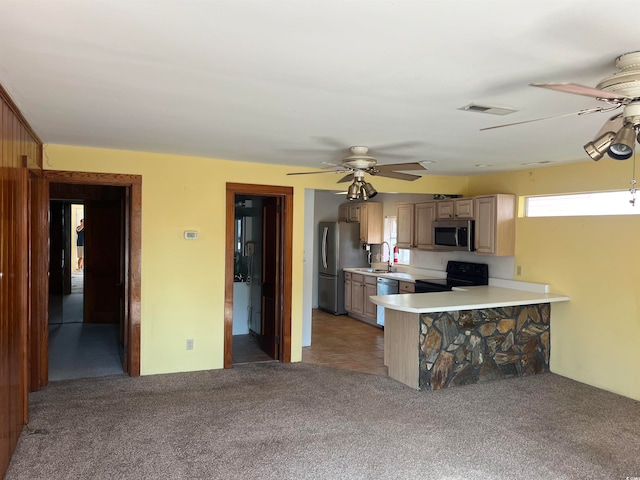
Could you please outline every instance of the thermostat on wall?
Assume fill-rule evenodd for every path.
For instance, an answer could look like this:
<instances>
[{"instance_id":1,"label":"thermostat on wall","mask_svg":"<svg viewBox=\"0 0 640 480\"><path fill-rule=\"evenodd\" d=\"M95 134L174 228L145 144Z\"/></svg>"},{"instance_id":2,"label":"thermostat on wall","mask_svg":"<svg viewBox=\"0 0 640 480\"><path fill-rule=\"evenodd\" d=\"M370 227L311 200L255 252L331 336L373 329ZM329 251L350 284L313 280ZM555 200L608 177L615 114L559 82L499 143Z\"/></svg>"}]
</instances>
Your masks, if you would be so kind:
<instances>
[{"instance_id":1,"label":"thermostat on wall","mask_svg":"<svg viewBox=\"0 0 640 480\"><path fill-rule=\"evenodd\" d=\"M184 238L187 240L196 240L198 237L198 232L196 231L186 230L188 231L184 231Z\"/></svg>"}]
</instances>

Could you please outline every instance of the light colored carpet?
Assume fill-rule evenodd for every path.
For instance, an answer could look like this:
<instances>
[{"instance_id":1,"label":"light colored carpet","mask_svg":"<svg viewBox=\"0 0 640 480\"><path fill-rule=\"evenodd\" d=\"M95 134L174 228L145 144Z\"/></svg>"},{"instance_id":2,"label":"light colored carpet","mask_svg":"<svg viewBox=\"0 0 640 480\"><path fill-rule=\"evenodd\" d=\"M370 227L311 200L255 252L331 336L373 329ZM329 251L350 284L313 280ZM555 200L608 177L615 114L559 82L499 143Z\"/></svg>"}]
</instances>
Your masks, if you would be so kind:
<instances>
[{"instance_id":1,"label":"light colored carpet","mask_svg":"<svg viewBox=\"0 0 640 480\"><path fill-rule=\"evenodd\" d=\"M506 380L430 392L416 392L388 378L315 365L274 363L241 366L234 369L132 378L117 376L56 382L31 396L30 422L20 439L6 479L467 479L621 479L640 475L640 403L552 374Z\"/></svg>"}]
</instances>

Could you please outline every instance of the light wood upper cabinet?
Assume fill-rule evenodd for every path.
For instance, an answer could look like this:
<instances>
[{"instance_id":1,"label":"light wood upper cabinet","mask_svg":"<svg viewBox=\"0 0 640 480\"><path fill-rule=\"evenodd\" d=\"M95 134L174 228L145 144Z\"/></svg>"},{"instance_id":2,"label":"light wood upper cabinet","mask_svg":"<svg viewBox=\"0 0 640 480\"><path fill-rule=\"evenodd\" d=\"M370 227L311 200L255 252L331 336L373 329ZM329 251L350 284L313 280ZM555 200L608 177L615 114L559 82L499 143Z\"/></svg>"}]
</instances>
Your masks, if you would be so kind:
<instances>
[{"instance_id":1,"label":"light wood upper cabinet","mask_svg":"<svg viewBox=\"0 0 640 480\"><path fill-rule=\"evenodd\" d=\"M508 194L498 194L496 195L479 196L474 198L475 218L475 254L502 256L513 256L515 252L515 196Z\"/></svg>"},{"instance_id":2,"label":"light wood upper cabinet","mask_svg":"<svg viewBox=\"0 0 640 480\"><path fill-rule=\"evenodd\" d=\"M338 221L341 222L348 222L349 220L349 205L347 204L342 204L339 206L338 217Z\"/></svg>"},{"instance_id":3,"label":"light wood upper cabinet","mask_svg":"<svg viewBox=\"0 0 640 480\"><path fill-rule=\"evenodd\" d=\"M383 241L383 205L379 202L368 202L359 204L360 210L360 241L364 243L373 244L381 244Z\"/></svg>"},{"instance_id":4,"label":"light wood upper cabinet","mask_svg":"<svg viewBox=\"0 0 640 480\"><path fill-rule=\"evenodd\" d=\"M347 205L348 211L348 217L347 217L349 222L359 222L360 220L360 204L349 204Z\"/></svg>"},{"instance_id":5,"label":"light wood upper cabinet","mask_svg":"<svg viewBox=\"0 0 640 480\"><path fill-rule=\"evenodd\" d=\"M458 219L474 219L474 198L461 198L459 199L454 199L454 217Z\"/></svg>"},{"instance_id":6,"label":"light wood upper cabinet","mask_svg":"<svg viewBox=\"0 0 640 480\"><path fill-rule=\"evenodd\" d=\"M454 218L454 200L444 200L442 201L436 201L436 219L450 219Z\"/></svg>"},{"instance_id":7,"label":"light wood upper cabinet","mask_svg":"<svg viewBox=\"0 0 640 480\"><path fill-rule=\"evenodd\" d=\"M397 203L397 241L396 245L400 248L414 248L414 204L410 203Z\"/></svg>"},{"instance_id":8,"label":"light wood upper cabinet","mask_svg":"<svg viewBox=\"0 0 640 480\"><path fill-rule=\"evenodd\" d=\"M380 202L359 202L357 203L347 203L340 205L338 215L339 221L356 222L360 222L360 241L364 243L379 244L383 242L383 204Z\"/></svg>"},{"instance_id":9,"label":"light wood upper cabinet","mask_svg":"<svg viewBox=\"0 0 640 480\"><path fill-rule=\"evenodd\" d=\"M436 201L421 203L415 205L415 245L418 249L431 250L435 250L433 234L433 222L436 217Z\"/></svg>"}]
</instances>

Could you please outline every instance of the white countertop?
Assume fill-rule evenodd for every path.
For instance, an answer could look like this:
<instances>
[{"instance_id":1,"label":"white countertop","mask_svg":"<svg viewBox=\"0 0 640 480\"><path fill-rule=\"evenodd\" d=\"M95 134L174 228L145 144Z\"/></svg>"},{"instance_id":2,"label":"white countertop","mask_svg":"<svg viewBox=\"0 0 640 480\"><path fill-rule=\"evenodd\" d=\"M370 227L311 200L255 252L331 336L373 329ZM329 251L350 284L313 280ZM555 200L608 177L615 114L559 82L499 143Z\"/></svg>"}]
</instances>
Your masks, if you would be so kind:
<instances>
[{"instance_id":1,"label":"white countertop","mask_svg":"<svg viewBox=\"0 0 640 480\"><path fill-rule=\"evenodd\" d=\"M415 280L420 279L428 279L443 278L429 275L405 272L396 272L374 271L372 269L360 268L344 268L343 271L365 275L386 278L415 283Z\"/></svg>"},{"instance_id":2,"label":"white countertop","mask_svg":"<svg viewBox=\"0 0 640 480\"><path fill-rule=\"evenodd\" d=\"M569 301L570 297L548 293L542 293L490 286L474 286L476 287L457 288L452 291L429 293L421 293L374 296L369 297L373 303L386 308L413 313L423 313L477 309Z\"/></svg>"}]
</instances>

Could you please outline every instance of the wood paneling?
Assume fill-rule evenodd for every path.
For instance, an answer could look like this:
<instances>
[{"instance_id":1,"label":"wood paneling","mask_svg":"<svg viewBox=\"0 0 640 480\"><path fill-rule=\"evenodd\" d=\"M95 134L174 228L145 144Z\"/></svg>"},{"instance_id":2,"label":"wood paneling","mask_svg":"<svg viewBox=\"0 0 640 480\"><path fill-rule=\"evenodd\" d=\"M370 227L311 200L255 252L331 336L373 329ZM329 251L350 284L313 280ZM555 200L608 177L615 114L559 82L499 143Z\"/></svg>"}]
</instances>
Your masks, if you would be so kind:
<instances>
[{"instance_id":1,"label":"wood paneling","mask_svg":"<svg viewBox=\"0 0 640 480\"><path fill-rule=\"evenodd\" d=\"M42 142L39 138L8 94L4 88L0 84L0 102L2 106L0 118L0 162L0 167L5 167L18 168L23 166L21 156L27 155L29 163L29 168L42 169Z\"/></svg>"},{"instance_id":2,"label":"wood paneling","mask_svg":"<svg viewBox=\"0 0 640 480\"><path fill-rule=\"evenodd\" d=\"M26 168L0 168L0 211L2 212L0 234L0 406L2 413L0 424L0 472L4 472L8 464L26 419L27 379L26 333L28 313L27 263L28 243L27 207L28 177Z\"/></svg>"},{"instance_id":3,"label":"wood paneling","mask_svg":"<svg viewBox=\"0 0 640 480\"><path fill-rule=\"evenodd\" d=\"M281 197L281 217L282 221L281 228L282 241L281 250L282 259L279 271L282 272L279 297L279 316L281 320L279 329L280 335L280 346L279 357L282 362L286 363L291 362L291 307L292 285L293 209L293 188L280 186L227 183L226 190L225 259L225 290L224 313L224 368L232 368L233 293L234 267L234 234L235 200L235 194L274 197Z\"/></svg>"},{"instance_id":4,"label":"wood paneling","mask_svg":"<svg viewBox=\"0 0 640 480\"><path fill-rule=\"evenodd\" d=\"M42 143L4 90L0 85L0 413L0 478L4 475L23 426L27 420L27 394L30 376L28 372L28 353L31 349L26 336L31 333L29 319L41 314L40 300L32 297L43 292L36 287L30 289L29 284L38 286L38 279L34 278L30 262L40 260L30 257L30 217L34 200L30 191L29 171L25 166L40 169L42 161Z\"/></svg>"},{"instance_id":5,"label":"wood paneling","mask_svg":"<svg viewBox=\"0 0 640 480\"><path fill-rule=\"evenodd\" d=\"M30 294L29 321L29 391L37 391L48 382L47 374L48 368L48 330L46 321L48 314L47 275L40 273L49 271L49 237L45 234L49 231L48 222L49 202L48 183L40 175L32 172L29 181L30 196L29 215L30 221L29 244L29 290Z\"/></svg>"}]
</instances>

